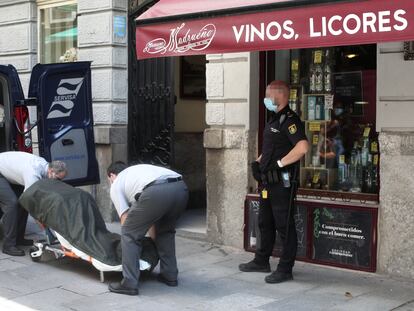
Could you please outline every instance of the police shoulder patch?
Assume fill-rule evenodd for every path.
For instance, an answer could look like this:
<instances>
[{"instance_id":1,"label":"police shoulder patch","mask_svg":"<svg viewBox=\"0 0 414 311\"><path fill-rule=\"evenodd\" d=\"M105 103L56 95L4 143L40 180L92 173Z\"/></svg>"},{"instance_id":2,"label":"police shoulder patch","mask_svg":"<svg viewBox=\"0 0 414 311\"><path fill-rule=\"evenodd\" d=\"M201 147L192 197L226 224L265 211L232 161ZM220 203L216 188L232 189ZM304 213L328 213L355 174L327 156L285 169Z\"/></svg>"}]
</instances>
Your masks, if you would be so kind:
<instances>
[{"instance_id":1,"label":"police shoulder patch","mask_svg":"<svg viewBox=\"0 0 414 311\"><path fill-rule=\"evenodd\" d=\"M294 134L298 131L297 130L296 124L293 124L289 126L288 129L289 133L293 135Z\"/></svg>"}]
</instances>

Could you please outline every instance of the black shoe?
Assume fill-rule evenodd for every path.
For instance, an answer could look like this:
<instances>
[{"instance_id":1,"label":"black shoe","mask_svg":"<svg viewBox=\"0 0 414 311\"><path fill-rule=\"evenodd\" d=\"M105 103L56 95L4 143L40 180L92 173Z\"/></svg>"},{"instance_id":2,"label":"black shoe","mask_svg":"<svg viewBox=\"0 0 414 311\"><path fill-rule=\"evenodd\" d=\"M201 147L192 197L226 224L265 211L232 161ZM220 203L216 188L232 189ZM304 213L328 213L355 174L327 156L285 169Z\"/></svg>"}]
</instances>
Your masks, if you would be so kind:
<instances>
[{"instance_id":1,"label":"black shoe","mask_svg":"<svg viewBox=\"0 0 414 311\"><path fill-rule=\"evenodd\" d=\"M163 283L171 287L175 287L178 286L178 281L176 280L169 280L165 278L165 277L160 274L157 277L157 279L158 281Z\"/></svg>"},{"instance_id":2,"label":"black shoe","mask_svg":"<svg viewBox=\"0 0 414 311\"><path fill-rule=\"evenodd\" d=\"M22 250L18 248L15 246L5 248L4 246L2 252L11 256L24 256L25 254L24 250Z\"/></svg>"},{"instance_id":3,"label":"black shoe","mask_svg":"<svg viewBox=\"0 0 414 311\"><path fill-rule=\"evenodd\" d=\"M114 293L129 295L138 295L139 293L138 289L136 288L130 288L125 286L120 282L116 282L114 283L110 283L108 287L109 290Z\"/></svg>"},{"instance_id":4,"label":"black shoe","mask_svg":"<svg viewBox=\"0 0 414 311\"><path fill-rule=\"evenodd\" d=\"M268 283L274 284L283 282L288 281L293 279L293 276L291 272L284 272L274 271L273 273L265 277L265 282Z\"/></svg>"},{"instance_id":5,"label":"black shoe","mask_svg":"<svg viewBox=\"0 0 414 311\"><path fill-rule=\"evenodd\" d=\"M243 272L264 272L266 273L271 272L270 266L269 263L263 265L258 264L255 260L253 260L247 263L243 263L239 265L239 270Z\"/></svg>"},{"instance_id":6,"label":"black shoe","mask_svg":"<svg viewBox=\"0 0 414 311\"><path fill-rule=\"evenodd\" d=\"M16 245L23 246L32 246L34 241L30 239L19 239L18 241L17 239Z\"/></svg>"}]
</instances>

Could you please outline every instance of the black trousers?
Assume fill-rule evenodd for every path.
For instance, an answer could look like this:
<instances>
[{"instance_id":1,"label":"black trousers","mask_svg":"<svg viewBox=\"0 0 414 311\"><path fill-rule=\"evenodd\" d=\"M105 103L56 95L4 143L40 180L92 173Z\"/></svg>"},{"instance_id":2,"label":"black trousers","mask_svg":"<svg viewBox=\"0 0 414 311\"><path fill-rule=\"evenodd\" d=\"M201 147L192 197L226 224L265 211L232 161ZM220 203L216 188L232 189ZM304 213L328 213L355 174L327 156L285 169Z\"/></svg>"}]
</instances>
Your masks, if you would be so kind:
<instances>
[{"instance_id":1,"label":"black trousers","mask_svg":"<svg viewBox=\"0 0 414 311\"><path fill-rule=\"evenodd\" d=\"M260 198L260 205L258 217L258 224L260 232L260 243L255 255L255 261L260 264L264 264L268 263L274 246L277 231L280 236L283 243L282 253L278 264L277 271L284 272L291 272L295 261L297 249L297 236L294 219L295 206L291 206L290 216L288 221L289 207L291 196L292 187L286 188L280 183L269 185L265 188L268 192L268 199ZM289 226L287 236L286 233L288 222L289 220ZM294 198L297 193L292 193Z\"/></svg>"},{"instance_id":2,"label":"black trousers","mask_svg":"<svg viewBox=\"0 0 414 311\"><path fill-rule=\"evenodd\" d=\"M0 175L0 204L1 210L0 217L2 217L2 222L3 226L4 234L3 248L11 247L16 245L16 240L22 240L24 237L28 215L28 212L21 207L18 203L18 197L22 193L24 188L21 186L10 184L7 179Z\"/></svg>"}]
</instances>

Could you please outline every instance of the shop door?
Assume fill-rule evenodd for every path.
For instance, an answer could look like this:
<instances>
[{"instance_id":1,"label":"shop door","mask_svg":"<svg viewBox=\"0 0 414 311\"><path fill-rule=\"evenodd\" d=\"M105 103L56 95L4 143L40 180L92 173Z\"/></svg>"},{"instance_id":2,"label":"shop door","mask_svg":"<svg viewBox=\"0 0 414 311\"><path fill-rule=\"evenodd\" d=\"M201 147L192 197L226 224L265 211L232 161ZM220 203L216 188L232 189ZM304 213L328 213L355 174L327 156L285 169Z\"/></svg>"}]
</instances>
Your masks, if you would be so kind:
<instances>
[{"instance_id":1,"label":"shop door","mask_svg":"<svg viewBox=\"0 0 414 311\"><path fill-rule=\"evenodd\" d=\"M128 159L129 163L146 163L164 166L170 166L173 162L174 105L175 101L173 73L173 67L174 63L172 58L162 58L137 61L136 56L135 19L147 9L147 6L138 5L138 1L130 1L129 20L129 45L128 109Z\"/></svg>"},{"instance_id":2,"label":"shop door","mask_svg":"<svg viewBox=\"0 0 414 311\"><path fill-rule=\"evenodd\" d=\"M66 183L76 186L99 183L99 175L98 166L95 154L95 146L93 128L93 121L91 87L91 79L90 62L77 62L75 63L53 64L44 65L40 63L33 68L29 90L29 98L35 98L37 103L39 146L39 154L48 161L60 160L65 162L68 168L68 174L65 179Z\"/></svg>"}]
</instances>

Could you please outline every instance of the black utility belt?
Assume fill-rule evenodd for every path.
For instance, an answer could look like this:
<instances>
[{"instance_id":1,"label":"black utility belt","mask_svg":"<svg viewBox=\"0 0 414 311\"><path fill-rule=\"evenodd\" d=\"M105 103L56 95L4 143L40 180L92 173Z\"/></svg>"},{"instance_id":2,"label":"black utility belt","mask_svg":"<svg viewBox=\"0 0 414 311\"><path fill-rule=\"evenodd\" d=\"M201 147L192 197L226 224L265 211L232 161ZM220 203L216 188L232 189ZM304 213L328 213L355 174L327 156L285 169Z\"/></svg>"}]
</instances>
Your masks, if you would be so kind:
<instances>
[{"instance_id":1,"label":"black utility belt","mask_svg":"<svg viewBox=\"0 0 414 311\"><path fill-rule=\"evenodd\" d=\"M182 177L180 176L178 177L172 177L164 179L156 180L148 184L144 187L142 191L143 191L148 188L154 185L164 184L169 183L177 182L182 180ZM137 202L139 198L142 193L142 192L138 193L134 196L134 197Z\"/></svg>"},{"instance_id":2,"label":"black utility belt","mask_svg":"<svg viewBox=\"0 0 414 311\"><path fill-rule=\"evenodd\" d=\"M280 182L282 178L280 170L271 170L264 173L262 173L262 182L265 184L271 184L278 183Z\"/></svg>"},{"instance_id":3,"label":"black utility belt","mask_svg":"<svg viewBox=\"0 0 414 311\"><path fill-rule=\"evenodd\" d=\"M272 170L265 172L267 173L262 174L262 181L264 185L269 185L279 183L283 183L284 187L290 187L291 175L289 171L289 170L284 169L280 169L276 170Z\"/></svg>"}]
</instances>

